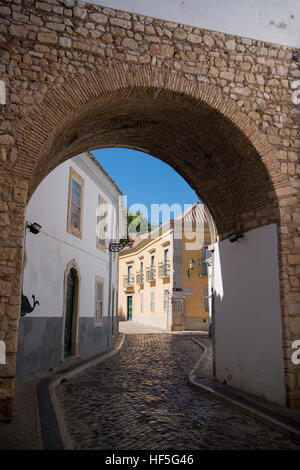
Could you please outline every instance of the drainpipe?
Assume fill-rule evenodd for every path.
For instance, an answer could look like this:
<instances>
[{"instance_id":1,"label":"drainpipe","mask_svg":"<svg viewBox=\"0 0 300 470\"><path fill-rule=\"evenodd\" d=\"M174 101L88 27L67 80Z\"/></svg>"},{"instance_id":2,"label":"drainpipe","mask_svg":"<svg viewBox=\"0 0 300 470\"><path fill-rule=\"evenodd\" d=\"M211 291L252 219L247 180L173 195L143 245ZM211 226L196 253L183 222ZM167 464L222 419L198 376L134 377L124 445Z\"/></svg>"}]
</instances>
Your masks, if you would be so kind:
<instances>
[{"instance_id":1,"label":"drainpipe","mask_svg":"<svg viewBox=\"0 0 300 470\"><path fill-rule=\"evenodd\" d=\"M112 330L113 326L112 324L111 305L111 298L112 274L112 252L109 248L109 289L108 308L108 348L110 347L112 340Z\"/></svg>"}]
</instances>

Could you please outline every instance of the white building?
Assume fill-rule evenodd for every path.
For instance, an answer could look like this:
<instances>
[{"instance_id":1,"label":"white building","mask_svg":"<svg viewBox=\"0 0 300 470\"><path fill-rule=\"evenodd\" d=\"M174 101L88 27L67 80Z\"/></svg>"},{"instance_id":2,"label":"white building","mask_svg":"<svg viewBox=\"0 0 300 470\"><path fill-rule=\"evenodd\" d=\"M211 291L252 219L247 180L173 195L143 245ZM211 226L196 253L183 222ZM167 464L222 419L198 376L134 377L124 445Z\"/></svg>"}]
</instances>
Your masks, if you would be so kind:
<instances>
[{"instance_id":1,"label":"white building","mask_svg":"<svg viewBox=\"0 0 300 470\"><path fill-rule=\"evenodd\" d=\"M29 202L26 213L27 224L23 281L22 310L20 321L17 362L17 380L23 380L37 373L58 367L67 358L88 355L109 349L112 337L118 330L117 318L118 254L108 252L109 240L118 240L118 211L119 199L122 194L119 189L92 155L87 152L66 161L50 173L38 187ZM37 235L29 231L32 223L38 223L42 227Z\"/></svg>"}]
</instances>

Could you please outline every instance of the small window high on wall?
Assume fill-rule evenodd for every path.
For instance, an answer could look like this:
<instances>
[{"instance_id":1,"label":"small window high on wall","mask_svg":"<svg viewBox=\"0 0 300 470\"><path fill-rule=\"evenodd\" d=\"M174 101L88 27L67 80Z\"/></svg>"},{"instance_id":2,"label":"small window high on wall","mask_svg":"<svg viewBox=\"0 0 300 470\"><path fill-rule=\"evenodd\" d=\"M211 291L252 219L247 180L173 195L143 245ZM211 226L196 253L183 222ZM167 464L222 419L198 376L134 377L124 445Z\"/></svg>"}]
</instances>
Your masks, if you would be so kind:
<instances>
[{"instance_id":1,"label":"small window high on wall","mask_svg":"<svg viewBox=\"0 0 300 470\"><path fill-rule=\"evenodd\" d=\"M99 195L98 197L97 218L97 237L96 244L97 248L105 250L107 242L108 232L108 209L106 201Z\"/></svg>"},{"instance_id":2,"label":"small window high on wall","mask_svg":"<svg viewBox=\"0 0 300 470\"><path fill-rule=\"evenodd\" d=\"M84 186L84 179L70 166L69 187L68 218L67 227L67 231L73 235L82 238L82 221Z\"/></svg>"}]
</instances>

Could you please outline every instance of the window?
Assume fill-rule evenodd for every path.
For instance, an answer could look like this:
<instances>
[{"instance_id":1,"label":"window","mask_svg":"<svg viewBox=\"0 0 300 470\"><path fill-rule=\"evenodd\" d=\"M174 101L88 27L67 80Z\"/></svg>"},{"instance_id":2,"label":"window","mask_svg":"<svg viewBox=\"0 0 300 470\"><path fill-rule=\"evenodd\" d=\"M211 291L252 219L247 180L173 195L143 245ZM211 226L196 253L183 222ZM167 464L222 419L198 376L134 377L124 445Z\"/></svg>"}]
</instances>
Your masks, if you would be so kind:
<instances>
[{"instance_id":1,"label":"window","mask_svg":"<svg viewBox=\"0 0 300 470\"><path fill-rule=\"evenodd\" d=\"M151 255L151 269L154 269L155 267L155 255Z\"/></svg>"},{"instance_id":2,"label":"window","mask_svg":"<svg viewBox=\"0 0 300 470\"><path fill-rule=\"evenodd\" d=\"M150 309L151 313L154 313L155 311L155 292L153 291L151 291L150 296Z\"/></svg>"},{"instance_id":3,"label":"window","mask_svg":"<svg viewBox=\"0 0 300 470\"><path fill-rule=\"evenodd\" d=\"M140 313L143 313L144 309L144 297L143 293L140 293Z\"/></svg>"},{"instance_id":4,"label":"window","mask_svg":"<svg viewBox=\"0 0 300 470\"><path fill-rule=\"evenodd\" d=\"M69 199L68 208L67 231L70 233L78 237L82 238L82 217L83 199L84 181L82 177L70 166L69 187Z\"/></svg>"},{"instance_id":5,"label":"window","mask_svg":"<svg viewBox=\"0 0 300 470\"><path fill-rule=\"evenodd\" d=\"M208 246L205 246L203 252L204 250L203 256L204 254L204 259L206 260L210 258L211 256L211 252L208 248Z\"/></svg>"},{"instance_id":6,"label":"window","mask_svg":"<svg viewBox=\"0 0 300 470\"><path fill-rule=\"evenodd\" d=\"M103 279L97 276L96 278L95 285L95 323L99 325L102 324L103 320L103 310L104 290L104 284Z\"/></svg>"},{"instance_id":7,"label":"window","mask_svg":"<svg viewBox=\"0 0 300 470\"><path fill-rule=\"evenodd\" d=\"M99 195L98 197L97 220L97 226L96 235L97 233L96 244L97 248L101 249L105 249L106 247L106 241L108 234L108 209L106 201Z\"/></svg>"},{"instance_id":8,"label":"window","mask_svg":"<svg viewBox=\"0 0 300 470\"><path fill-rule=\"evenodd\" d=\"M208 269L206 261L203 259L201 259L200 264L200 268L199 275L202 276L207 276L208 274Z\"/></svg>"},{"instance_id":9,"label":"window","mask_svg":"<svg viewBox=\"0 0 300 470\"><path fill-rule=\"evenodd\" d=\"M132 283L132 276L133 278L132 273L133 269L132 265L128 265L127 270L128 283Z\"/></svg>"},{"instance_id":10,"label":"window","mask_svg":"<svg viewBox=\"0 0 300 470\"><path fill-rule=\"evenodd\" d=\"M164 312L167 313L168 313L169 309L169 295L167 290L165 290L164 293Z\"/></svg>"},{"instance_id":11,"label":"window","mask_svg":"<svg viewBox=\"0 0 300 470\"><path fill-rule=\"evenodd\" d=\"M202 251L202 257L200 263L200 268L199 275L202 276L208 276L208 266L207 261L211 256L211 251L207 248L209 247L205 246Z\"/></svg>"},{"instance_id":12,"label":"window","mask_svg":"<svg viewBox=\"0 0 300 470\"><path fill-rule=\"evenodd\" d=\"M124 287L128 287L133 285L134 283L133 269L133 265L129 264L131 265L127 265L127 273L128 274L124 275Z\"/></svg>"},{"instance_id":13,"label":"window","mask_svg":"<svg viewBox=\"0 0 300 470\"><path fill-rule=\"evenodd\" d=\"M209 295L208 286L205 286L204 289L204 302L205 312L209 312Z\"/></svg>"},{"instance_id":14,"label":"window","mask_svg":"<svg viewBox=\"0 0 300 470\"><path fill-rule=\"evenodd\" d=\"M164 252L164 263L166 266L169 262L169 249L165 249Z\"/></svg>"}]
</instances>

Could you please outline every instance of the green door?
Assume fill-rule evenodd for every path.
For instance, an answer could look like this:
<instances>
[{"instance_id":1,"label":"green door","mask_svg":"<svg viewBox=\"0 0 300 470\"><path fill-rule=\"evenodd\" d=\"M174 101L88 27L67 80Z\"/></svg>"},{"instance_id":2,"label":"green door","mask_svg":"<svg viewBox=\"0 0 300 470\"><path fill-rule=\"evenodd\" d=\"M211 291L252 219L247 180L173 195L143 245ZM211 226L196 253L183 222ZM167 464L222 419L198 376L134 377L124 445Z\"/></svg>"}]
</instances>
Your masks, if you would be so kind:
<instances>
[{"instance_id":1,"label":"green door","mask_svg":"<svg viewBox=\"0 0 300 470\"><path fill-rule=\"evenodd\" d=\"M65 325L64 342L64 358L71 355L72 331L73 310L74 296L74 288L75 282L74 275L71 270L67 278L67 284L66 307Z\"/></svg>"},{"instance_id":2,"label":"green door","mask_svg":"<svg viewBox=\"0 0 300 470\"><path fill-rule=\"evenodd\" d=\"M132 296L127 296L127 318L128 320L132 320Z\"/></svg>"}]
</instances>

